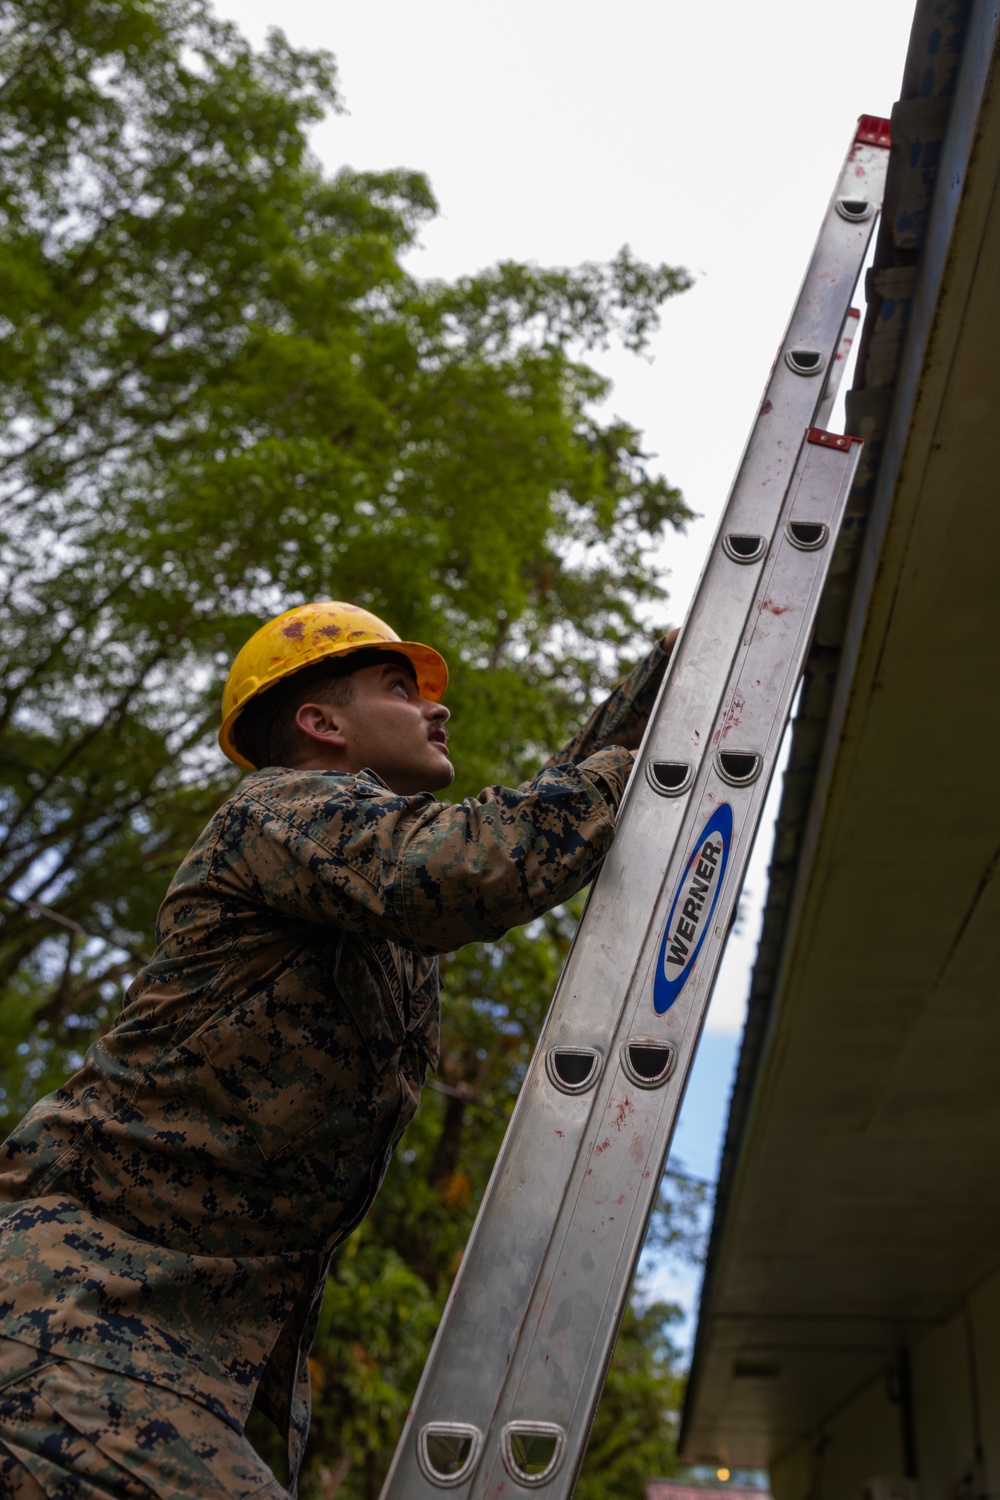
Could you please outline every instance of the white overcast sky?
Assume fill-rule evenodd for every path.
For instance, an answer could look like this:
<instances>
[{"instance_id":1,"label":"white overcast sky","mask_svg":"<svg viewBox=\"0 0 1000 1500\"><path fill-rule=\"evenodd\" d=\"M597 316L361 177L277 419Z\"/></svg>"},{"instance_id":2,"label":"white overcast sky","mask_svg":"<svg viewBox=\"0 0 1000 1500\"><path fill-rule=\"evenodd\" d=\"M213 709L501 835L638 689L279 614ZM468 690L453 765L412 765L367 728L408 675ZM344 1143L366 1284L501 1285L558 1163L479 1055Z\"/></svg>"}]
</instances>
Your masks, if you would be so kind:
<instances>
[{"instance_id":1,"label":"white overcast sky","mask_svg":"<svg viewBox=\"0 0 1000 1500\"><path fill-rule=\"evenodd\" d=\"M452 277L509 258L562 266L610 257L625 242L647 260L687 266L697 278L693 290L668 303L648 359L613 349L593 359L615 381L608 408L641 428L654 462L702 517L683 540L671 537L655 562L671 592L665 623L678 623L686 610L858 114L888 115L899 93L914 0L843 0L823 6L804 0L687 0L508 0L502 5L465 0L329 0L217 0L217 9L259 44L269 26L280 25L294 44L326 47L337 55L346 114L333 117L315 131L314 147L328 168L413 168L427 173L442 209L409 262L417 275ZM748 882L747 920L729 947L709 1016L709 1030L735 1035L742 1023L770 841L762 832Z\"/></svg>"}]
</instances>

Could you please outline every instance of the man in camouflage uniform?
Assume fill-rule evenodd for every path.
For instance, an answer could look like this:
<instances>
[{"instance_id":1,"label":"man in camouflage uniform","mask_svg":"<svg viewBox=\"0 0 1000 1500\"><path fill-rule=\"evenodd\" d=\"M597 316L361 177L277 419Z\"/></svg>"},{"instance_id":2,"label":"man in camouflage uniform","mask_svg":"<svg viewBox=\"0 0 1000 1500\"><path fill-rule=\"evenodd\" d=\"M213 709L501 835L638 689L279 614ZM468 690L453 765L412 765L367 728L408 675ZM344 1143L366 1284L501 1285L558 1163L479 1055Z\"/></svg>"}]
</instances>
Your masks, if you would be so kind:
<instances>
[{"instance_id":1,"label":"man in camouflage uniform","mask_svg":"<svg viewBox=\"0 0 1000 1500\"><path fill-rule=\"evenodd\" d=\"M450 781L442 659L354 607L324 602L292 611L263 627L238 656L227 686L220 743L230 758L253 770L210 822L178 870L159 914L155 956L130 987L119 1019L63 1088L34 1107L4 1146L0 1171L0 1497L278 1497L286 1494L242 1435L254 1403L288 1433L292 1493L309 1422L308 1357L331 1253L366 1213L438 1051L437 955L474 940L494 939L568 898L591 879L613 836L615 814L673 642L668 636L539 775L517 791L492 787L458 805L433 799Z\"/></svg>"}]
</instances>

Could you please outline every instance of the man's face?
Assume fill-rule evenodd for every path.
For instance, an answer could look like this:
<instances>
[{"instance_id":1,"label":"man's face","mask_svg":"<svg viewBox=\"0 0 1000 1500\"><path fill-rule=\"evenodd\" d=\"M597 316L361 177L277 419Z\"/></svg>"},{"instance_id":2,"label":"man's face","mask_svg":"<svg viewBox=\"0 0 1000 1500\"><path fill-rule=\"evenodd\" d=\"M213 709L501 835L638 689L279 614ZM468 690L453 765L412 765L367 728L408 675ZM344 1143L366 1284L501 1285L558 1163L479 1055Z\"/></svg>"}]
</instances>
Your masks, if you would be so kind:
<instances>
[{"instance_id":1,"label":"man's face","mask_svg":"<svg viewBox=\"0 0 1000 1500\"><path fill-rule=\"evenodd\" d=\"M442 790L451 784L455 773L447 752L447 707L421 698L415 679L406 667L390 663L370 666L352 674L354 692L349 704L326 709L332 733L329 746L337 751L338 769L353 772L368 768L376 772L392 791L405 795Z\"/></svg>"}]
</instances>

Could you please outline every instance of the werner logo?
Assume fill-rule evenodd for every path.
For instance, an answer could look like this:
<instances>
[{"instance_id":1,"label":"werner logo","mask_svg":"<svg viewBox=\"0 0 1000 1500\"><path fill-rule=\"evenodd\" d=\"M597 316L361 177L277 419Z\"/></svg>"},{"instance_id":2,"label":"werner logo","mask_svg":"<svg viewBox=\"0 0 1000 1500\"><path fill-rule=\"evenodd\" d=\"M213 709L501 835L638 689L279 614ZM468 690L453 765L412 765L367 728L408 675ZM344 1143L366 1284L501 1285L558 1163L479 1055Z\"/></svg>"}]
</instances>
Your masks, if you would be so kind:
<instances>
[{"instance_id":1,"label":"werner logo","mask_svg":"<svg viewBox=\"0 0 1000 1500\"><path fill-rule=\"evenodd\" d=\"M664 1014L676 1000L691 972L712 921L732 843L733 817L730 804L721 804L703 827L688 859L669 913L657 963L654 981L654 1008L658 1014Z\"/></svg>"}]
</instances>

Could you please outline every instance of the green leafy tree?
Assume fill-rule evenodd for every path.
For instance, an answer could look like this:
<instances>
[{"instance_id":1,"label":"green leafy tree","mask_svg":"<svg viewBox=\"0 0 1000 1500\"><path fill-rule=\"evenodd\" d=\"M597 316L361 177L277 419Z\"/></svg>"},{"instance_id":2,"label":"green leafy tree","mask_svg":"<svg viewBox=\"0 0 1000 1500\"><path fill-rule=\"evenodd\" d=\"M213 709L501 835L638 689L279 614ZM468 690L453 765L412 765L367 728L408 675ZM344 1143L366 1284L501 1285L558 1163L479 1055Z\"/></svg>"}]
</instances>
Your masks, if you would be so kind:
<instances>
[{"instance_id":1,"label":"green leafy tree","mask_svg":"<svg viewBox=\"0 0 1000 1500\"><path fill-rule=\"evenodd\" d=\"M678 1350L669 1336L669 1326L679 1314L677 1308L661 1303L636 1304L635 1299L627 1309L606 1384L592 1430L582 1473L575 1492L576 1500L644 1500L647 1479L654 1476L664 1477L677 1472L676 1439L685 1378L680 1374Z\"/></svg>"},{"instance_id":2,"label":"green leafy tree","mask_svg":"<svg viewBox=\"0 0 1000 1500\"><path fill-rule=\"evenodd\" d=\"M119 1007L122 989L150 949L157 905L178 860L236 778L213 744L220 685L233 653L262 618L309 598L346 597L386 615L403 634L443 646L450 660L458 795L528 776L644 643L639 621L664 599L644 562L653 543L688 516L678 492L648 470L637 431L600 411L608 386L587 361L587 351L614 338L641 350L666 299L688 285L683 270L642 264L625 249L609 264L550 271L510 263L452 283L416 281L404 257L436 205L419 173L325 173L307 150L308 125L339 105L332 57L292 49L278 32L259 53L196 0L0 0L0 581L5 621L0 653L0 1109L9 1121L69 1070ZM338 1261L316 1355L317 1425L306 1488L362 1496L377 1487L577 916L567 909L490 949L472 948L452 958L446 978L448 1020L441 1074L400 1155L375 1214Z\"/></svg>"}]
</instances>

